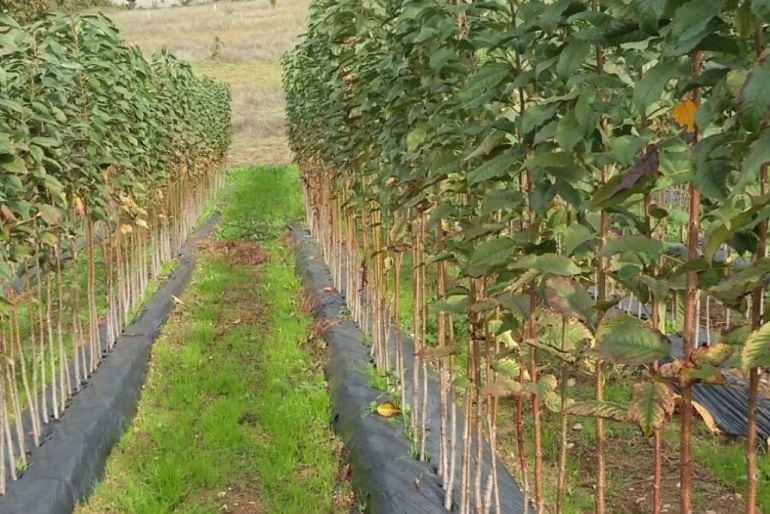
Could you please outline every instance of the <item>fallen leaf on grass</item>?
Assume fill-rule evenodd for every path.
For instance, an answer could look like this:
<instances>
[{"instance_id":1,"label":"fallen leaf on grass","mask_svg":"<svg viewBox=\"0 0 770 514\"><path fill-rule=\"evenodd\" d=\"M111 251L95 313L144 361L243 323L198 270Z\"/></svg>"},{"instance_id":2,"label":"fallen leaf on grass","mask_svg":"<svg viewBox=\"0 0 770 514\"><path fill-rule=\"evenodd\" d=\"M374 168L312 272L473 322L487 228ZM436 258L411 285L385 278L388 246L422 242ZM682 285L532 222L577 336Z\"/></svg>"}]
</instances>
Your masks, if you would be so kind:
<instances>
[{"instance_id":1,"label":"fallen leaf on grass","mask_svg":"<svg viewBox=\"0 0 770 514\"><path fill-rule=\"evenodd\" d=\"M376 412L381 416L386 418L390 418L401 414L401 409L393 403L389 401L385 401L376 407Z\"/></svg>"}]
</instances>

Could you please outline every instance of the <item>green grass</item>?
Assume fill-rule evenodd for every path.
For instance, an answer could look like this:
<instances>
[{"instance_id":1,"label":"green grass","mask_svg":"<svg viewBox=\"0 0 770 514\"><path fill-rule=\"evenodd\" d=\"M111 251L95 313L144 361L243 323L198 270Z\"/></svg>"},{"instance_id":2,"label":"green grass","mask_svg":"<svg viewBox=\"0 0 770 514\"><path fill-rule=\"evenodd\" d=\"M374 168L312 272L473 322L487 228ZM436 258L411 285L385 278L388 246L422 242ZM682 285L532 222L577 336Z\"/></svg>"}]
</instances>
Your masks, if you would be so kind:
<instances>
[{"instance_id":1,"label":"green grass","mask_svg":"<svg viewBox=\"0 0 770 514\"><path fill-rule=\"evenodd\" d=\"M153 349L149 373L134 422L108 461L106 478L78 513L217 513L225 503L252 501L264 512L299 513L343 512L334 502L340 445L328 428L329 402L322 374L313 364L306 347L311 319L298 308L300 283L294 274L291 253L277 238L283 234L277 228L301 214L296 171L290 168L238 169L231 177L235 190L224 210L220 237L258 240L269 251L270 261L260 266L238 264L216 254L202 255L189 287Z\"/></svg>"},{"instance_id":2,"label":"green grass","mask_svg":"<svg viewBox=\"0 0 770 514\"><path fill-rule=\"evenodd\" d=\"M218 236L223 239L240 239L258 241L264 247L274 247L281 244L278 240L285 232L289 223L300 220L303 215L302 201L298 183L298 174L295 167L273 166L260 168L256 171L252 168L240 168L231 173L231 181L233 192L223 211L223 216L217 231Z\"/></svg>"},{"instance_id":3,"label":"green grass","mask_svg":"<svg viewBox=\"0 0 770 514\"><path fill-rule=\"evenodd\" d=\"M745 450L745 439L741 438L733 441L721 441L707 430L703 423L697 422L694 427L692 441L692 452L694 460L705 467L720 480L731 486L739 493L745 494L747 485ZM759 450L757 460L757 474L759 485L757 504L761 512L770 512L770 457L769 453ZM678 424L669 423L666 428L664 435L665 441L672 445L678 444L679 430Z\"/></svg>"},{"instance_id":4,"label":"green grass","mask_svg":"<svg viewBox=\"0 0 770 514\"><path fill-rule=\"evenodd\" d=\"M370 386L378 390L383 391L389 390L388 377L380 372L374 365L370 364L366 369L367 378Z\"/></svg>"}]
</instances>

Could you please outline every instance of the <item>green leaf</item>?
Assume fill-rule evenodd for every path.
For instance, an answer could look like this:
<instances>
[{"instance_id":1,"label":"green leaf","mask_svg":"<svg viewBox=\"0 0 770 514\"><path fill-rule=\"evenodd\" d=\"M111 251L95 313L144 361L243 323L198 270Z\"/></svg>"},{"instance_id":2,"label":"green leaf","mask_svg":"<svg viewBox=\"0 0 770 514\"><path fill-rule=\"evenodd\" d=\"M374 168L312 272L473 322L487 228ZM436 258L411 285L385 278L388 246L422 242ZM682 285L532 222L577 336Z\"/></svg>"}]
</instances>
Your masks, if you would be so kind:
<instances>
[{"instance_id":1,"label":"green leaf","mask_svg":"<svg viewBox=\"0 0 770 514\"><path fill-rule=\"evenodd\" d=\"M581 128L582 133L589 133L595 129L597 124L597 116L594 110L594 104L596 96L595 89L589 88L582 92L575 103L574 112L576 119Z\"/></svg>"},{"instance_id":2,"label":"green leaf","mask_svg":"<svg viewBox=\"0 0 770 514\"><path fill-rule=\"evenodd\" d=\"M423 124L419 124L407 133L406 140L406 144L407 150L412 151L416 150L424 141L427 133L427 126Z\"/></svg>"},{"instance_id":3,"label":"green leaf","mask_svg":"<svg viewBox=\"0 0 770 514\"><path fill-rule=\"evenodd\" d=\"M549 105L543 105L535 104L528 108L527 108L521 120L521 133L524 135L541 126L553 118L558 110L558 106L553 104Z\"/></svg>"},{"instance_id":4,"label":"green leaf","mask_svg":"<svg viewBox=\"0 0 770 514\"><path fill-rule=\"evenodd\" d=\"M770 193L761 197L756 198L753 204L747 209L735 214L725 221L714 222L705 235L705 242L703 254L708 261L712 260L714 255L721 245L725 243L737 233L756 221L757 214L770 204Z\"/></svg>"},{"instance_id":5,"label":"green leaf","mask_svg":"<svg viewBox=\"0 0 770 514\"><path fill-rule=\"evenodd\" d=\"M764 259L753 264L722 280L716 285L708 288L708 293L722 301L725 305L736 309L741 307L741 300L759 286L763 284L770 272L770 259Z\"/></svg>"},{"instance_id":6,"label":"green leaf","mask_svg":"<svg viewBox=\"0 0 770 514\"><path fill-rule=\"evenodd\" d=\"M586 290L574 281L565 277L558 276L549 278L546 282L545 295L549 307L564 316L571 317L576 317L583 321L587 321L592 318L594 301Z\"/></svg>"},{"instance_id":7,"label":"green leaf","mask_svg":"<svg viewBox=\"0 0 770 514\"><path fill-rule=\"evenodd\" d=\"M679 43L686 41L699 36L704 37L708 34L704 33L710 21L720 13L721 9L721 0L691 0L676 10L671 24L670 31L671 36Z\"/></svg>"},{"instance_id":8,"label":"green leaf","mask_svg":"<svg viewBox=\"0 0 770 514\"><path fill-rule=\"evenodd\" d=\"M645 145L645 140L638 136L628 135L611 138L609 145L613 158L620 164L624 166L632 166L636 161L636 156Z\"/></svg>"},{"instance_id":9,"label":"green leaf","mask_svg":"<svg viewBox=\"0 0 770 514\"><path fill-rule=\"evenodd\" d=\"M459 315L466 315L469 310L469 304L467 296L454 295L445 299L435 301L431 305L431 309L436 311Z\"/></svg>"},{"instance_id":10,"label":"green leaf","mask_svg":"<svg viewBox=\"0 0 770 514\"><path fill-rule=\"evenodd\" d=\"M452 49L448 48L441 48L431 54L430 58L429 63L430 68L435 72L439 72L447 62L456 60L456 55Z\"/></svg>"},{"instance_id":11,"label":"green leaf","mask_svg":"<svg viewBox=\"0 0 770 514\"><path fill-rule=\"evenodd\" d=\"M609 240L605 246L601 250L600 255L608 257L618 253L630 253L637 254L644 262L649 263L653 261L662 255L664 251L664 246L662 242L642 235L631 235Z\"/></svg>"},{"instance_id":12,"label":"green leaf","mask_svg":"<svg viewBox=\"0 0 770 514\"><path fill-rule=\"evenodd\" d=\"M487 161L468 173L468 180L469 184L477 184L495 178L499 178L505 176L513 168L514 161L511 154L503 153Z\"/></svg>"},{"instance_id":13,"label":"green leaf","mask_svg":"<svg viewBox=\"0 0 770 514\"><path fill-rule=\"evenodd\" d=\"M749 73L749 71L744 69L733 69L726 75L726 84L729 91L732 96L737 99L745 83Z\"/></svg>"},{"instance_id":14,"label":"green leaf","mask_svg":"<svg viewBox=\"0 0 770 514\"><path fill-rule=\"evenodd\" d=\"M60 143L58 139L54 138L46 137L35 137L31 139L31 143L38 146L49 147L54 147L59 146Z\"/></svg>"},{"instance_id":15,"label":"green leaf","mask_svg":"<svg viewBox=\"0 0 770 514\"><path fill-rule=\"evenodd\" d=\"M738 109L742 125L749 130L756 132L762 127L768 118L770 111L770 60L766 54L751 71L740 93L738 101Z\"/></svg>"},{"instance_id":16,"label":"green leaf","mask_svg":"<svg viewBox=\"0 0 770 514\"><path fill-rule=\"evenodd\" d=\"M653 33L657 32L659 21L663 14L665 4L665 0L633 0L633 4L634 10L639 20L643 30L648 33Z\"/></svg>"},{"instance_id":17,"label":"green leaf","mask_svg":"<svg viewBox=\"0 0 770 514\"><path fill-rule=\"evenodd\" d=\"M499 238L482 242L474 250L469 260L466 271L470 277L478 277L483 275L492 267L500 266L507 263L511 259L516 246L515 240L508 238Z\"/></svg>"},{"instance_id":18,"label":"green leaf","mask_svg":"<svg viewBox=\"0 0 770 514\"><path fill-rule=\"evenodd\" d=\"M2 154L0 157L0 167L6 171L15 174L23 174L27 173L27 169L25 164L23 160L16 155L8 154Z\"/></svg>"},{"instance_id":19,"label":"green leaf","mask_svg":"<svg viewBox=\"0 0 770 514\"><path fill-rule=\"evenodd\" d=\"M60 210L54 206L47 204L43 204L39 206L39 212L41 217L47 224L52 225L57 225L61 222L62 214Z\"/></svg>"},{"instance_id":20,"label":"green leaf","mask_svg":"<svg viewBox=\"0 0 770 514\"><path fill-rule=\"evenodd\" d=\"M593 232L583 225L576 223L568 226L563 235L562 253L567 256L572 255L577 248L587 242L592 240L594 236Z\"/></svg>"},{"instance_id":21,"label":"green leaf","mask_svg":"<svg viewBox=\"0 0 770 514\"><path fill-rule=\"evenodd\" d=\"M751 333L746 340L742 353L742 367L746 370L759 367L766 367L770 366L770 322L764 324L756 330Z\"/></svg>"},{"instance_id":22,"label":"green leaf","mask_svg":"<svg viewBox=\"0 0 770 514\"><path fill-rule=\"evenodd\" d=\"M728 332L722 334L722 343L733 346L744 346L746 340L751 333L751 328L747 323L730 329Z\"/></svg>"},{"instance_id":23,"label":"green leaf","mask_svg":"<svg viewBox=\"0 0 770 514\"><path fill-rule=\"evenodd\" d=\"M565 152L568 152L583 139L583 131L578 122L574 110L568 112L565 116L560 119L556 132L556 140Z\"/></svg>"},{"instance_id":24,"label":"green leaf","mask_svg":"<svg viewBox=\"0 0 770 514\"><path fill-rule=\"evenodd\" d=\"M649 326L639 319L626 314L619 314L610 318L605 318L597 331L598 351L601 356L612 361L630 365L638 365L651 363L668 355L670 351L669 344L663 340L662 335L653 330Z\"/></svg>"},{"instance_id":25,"label":"green leaf","mask_svg":"<svg viewBox=\"0 0 770 514\"><path fill-rule=\"evenodd\" d=\"M571 415L579 416L596 417L618 421L627 421L627 408L623 404L609 401L591 400L585 400L583 401L577 401L566 409L567 413Z\"/></svg>"},{"instance_id":26,"label":"green leaf","mask_svg":"<svg viewBox=\"0 0 770 514\"><path fill-rule=\"evenodd\" d=\"M534 385L534 389L535 393L548 409L554 412L558 412L560 409L560 396L555 392L558 382L555 376L550 374L546 374L541 376Z\"/></svg>"},{"instance_id":27,"label":"green leaf","mask_svg":"<svg viewBox=\"0 0 770 514\"><path fill-rule=\"evenodd\" d=\"M666 298L670 290L668 281L656 279L645 275L642 275L638 277L639 282L648 288L651 294L660 299Z\"/></svg>"},{"instance_id":28,"label":"green leaf","mask_svg":"<svg viewBox=\"0 0 770 514\"><path fill-rule=\"evenodd\" d=\"M762 165L770 162L770 130L765 130L760 136L749 148L744 157L741 168L741 175L735 188L741 191L745 188L745 185L754 182L759 176L759 172Z\"/></svg>"},{"instance_id":29,"label":"green leaf","mask_svg":"<svg viewBox=\"0 0 770 514\"><path fill-rule=\"evenodd\" d=\"M488 90L499 85L513 70L511 66L505 63L495 62L488 62L480 67L468 80L464 90L459 95L460 99L467 102L474 99Z\"/></svg>"},{"instance_id":30,"label":"green leaf","mask_svg":"<svg viewBox=\"0 0 770 514\"><path fill-rule=\"evenodd\" d=\"M528 269L540 271L542 273L550 274L558 276L568 276L580 274L583 270L568 258L566 256L554 254L545 254L541 255L528 255L514 263L512 267L515 269Z\"/></svg>"},{"instance_id":31,"label":"green leaf","mask_svg":"<svg viewBox=\"0 0 770 514\"><path fill-rule=\"evenodd\" d=\"M557 74L564 80L565 80L575 73L591 52L592 46L588 41L574 40L565 46L561 51L558 63L556 69Z\"/></svg>"},{"instance_id":32,"label":"green leaf","mask_svg":"<svg viewBox=\"0 0 770 514\"><path fill-rule=\"evenodd\" d=\"M715 200L725 200L729 194L727 180L732 166L729 149L733 147L736 140L728 133L710 136L702 140L695 148L693 155L693 182L704 197Z\"/></svg>"},{"instance_id":33,"label":"green leaf","mask_svg":"<svg viewBox=\"0 0 770 514\"><path fill-rule=\"evenodd\" d=\"M568 153L558 153L555 152L551 153L544 153L535 155L526 160L523 166L527 168L542 167L554 167L561 168L570 166L574 164L575 159L573 155Z\"/></svg>"},{"instance_id":34,"label":"green leaf","mask_svg":"<svg viewBox=\"0 0 770 514\"><path fill-rule=\"evenodd\" d=\"M48 232L40 234L40 241L46 245L51 247L55 247L58 243L58 239L55 235Z\"/></svg>"},{"instance_id":35,"label":"green leaf","mask_svg":"<svg viewBox=\"0 0 770 514\"><path fill-rule=\"evenodd\" d=\"M482 141L480 145L476 149L463 159L463 161L468 161L475 158L484 157L497 148L504 139L504 132L497 130L492 130Z\"/></svg>"},{"instance_id":36,"label":"green leaf","mask_svg":"<svg viewBox=\"0 0 770 514\"><path fill-rule=\"evenodd\" d=\"M509 378L515 378L519 377L520 373L520 366L518 361L514 359L510 358L501 358L492 363L491 367L496 372Z\"/></svg>"},{"instance_id":37,"label":"green leaf","mask_svg":"<svg viewBox=\"0 0 770 514\"><path fill-rule=\"evenodd\" d=\"M751 0L751 7L752 11L757 17L761 19L766 20L770 17L770 0Z\"/></svg>"},{"instance_id":38,"label":"green leaf","mask_svg":"<svg viewBox=\"0 0 770 514\"><path fill-rule=\"evenodd\" d=\"M629 420L638 423L645 435L650 436L654 430L662 427L668 415L672 414L675 406L673 395L668 385L660 382L635 383L633 390L632 399L629 405L628 414Z\"/></svg>"},{"instance_id":39,"label":"green leaf","mask_svg":"<svg viewBox=\"0 0 770 514\"><path fill-rule=\"evenodd\" d=\"M648 70L637 83L634 90L634 101L641 112L645 113L650 106L659 100L663 91L670 80L676 73L679 67L677 61L671 62L660 62Z\"/></svg>"}]
</instances>

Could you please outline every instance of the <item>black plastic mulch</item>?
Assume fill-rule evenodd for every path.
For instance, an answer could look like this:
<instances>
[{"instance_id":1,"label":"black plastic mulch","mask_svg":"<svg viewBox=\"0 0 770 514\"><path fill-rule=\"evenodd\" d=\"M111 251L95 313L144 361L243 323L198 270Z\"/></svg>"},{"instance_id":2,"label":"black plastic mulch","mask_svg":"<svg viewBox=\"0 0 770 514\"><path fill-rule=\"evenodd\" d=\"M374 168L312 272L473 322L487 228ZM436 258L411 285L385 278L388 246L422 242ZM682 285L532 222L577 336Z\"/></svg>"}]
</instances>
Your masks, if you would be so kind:
<instances>
[{"instance_id":1,"label":"black plastic mulch","mask_svg":"<svg viewBox=\"0 0 770 514\"><path fill-rule=\"evenodd\" d=\"M348 451L354 489L368 512L379 514L429 514L447 512L442 507L444 491L434 465L413 459L413 446L406 438L402 424L389 421L373 412L372 407L383 398L383 393L370 385L366 371L370 363L369 349L364 345L364 335L357 325L340 315L345 303L344 294L333 289L330 273L319 250L304 230L294 227L293 232L296 248L297 268L307 292L314 301L314 317L327 321L323 337L329 345L327 370L332 406L332 425L343 440ZM523 498L518 486L499 459L497 465L501 513L519 514L524 511ZM432 463L437 461L439 442L439 395L437 382L431 378L428 385L428 403L427 424L429 429L426 447ZM411 370L416 361L411 340L402 334L402 341L407 381L403 386L411 388ZM461 467L459 454L462 440L462 422L458 421L456 436L458 451L454 500L458 504ZM490 445L483 442L481 467L485 485L491 469ZM457 420L463 420L462 410L457 408ZM475 469L476 461L474 456L471 469ZM471 446L478 448L474 439Z\"/></svg>"},{"instance_id":2,"label":"black plastic mulch","mask_svg":"<svg viewBox=\"0 0 770 514\"><path fill-rule=\"evenodd\" d=\"M194 266L194 242L210 233L219 217L214 214L190 237L180 253L178 265L137 317L118 338L115 348L104 356L104 360L82 390L73 397L70 405L60 420L44 425L44 442L40 447L32 448L28 460L30 464L18 481L8 481L6 494L0 498L0 514L70 514L77 503L88 495L97 481L102 477L109 452L118 441L135 412L146 370L150 349L175 303L174 297L180 295L190 280ZM102 347L107 347L106 331L102 330ZM30 419L26 417L25 430L29 431Z\"/></svg>"}]
</instances>

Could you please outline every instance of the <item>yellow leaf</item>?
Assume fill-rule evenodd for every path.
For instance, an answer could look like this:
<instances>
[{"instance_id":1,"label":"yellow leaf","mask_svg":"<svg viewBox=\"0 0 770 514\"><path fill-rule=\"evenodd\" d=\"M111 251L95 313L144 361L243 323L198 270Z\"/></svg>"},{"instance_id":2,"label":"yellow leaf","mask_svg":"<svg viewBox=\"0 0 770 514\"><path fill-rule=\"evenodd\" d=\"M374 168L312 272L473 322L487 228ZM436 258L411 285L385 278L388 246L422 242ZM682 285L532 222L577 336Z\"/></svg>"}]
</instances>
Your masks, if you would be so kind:
<instances>
[{"instance_id":1,"label":"yellow leaf","mask_svg":"<svg viewBox=\"0 0 770 514\"><path fill-rule=\"evenodd\" d=\"M73 201L73 203L75 211L79 216L84 217L85 215L85 209L84 204L81 198L76 196Z\"/></svg>"},{"instance_id":2,"label":"yellow leaf","mask_svg":"<svg viewBox=\"0 0 770 514\"><path fill-rule=\"evenodd\" d=\"M388 418L396 416L401 413L401 409L393 403L389 401L385 401L376 407L376 412L381 416Z\"/></svg>"},{"instance_id":3,"label":"yellow leaf","mask_svg":"<svg viewBox=\"0 0 770 514\"><path fill-rule=\"evenodd\" d=\"M121 224L119 228L121 233L123 234L127 234L132 232L133 230L132 226L127 224Z\"/></svg>"},{"instance_id":4,"label":"yellow leaf","mask_svg":"<svg viewBox=\"0 0 770 514\"><path fill-rule=\"evenodd\" d=\"M694 133L696 129L695 116L699 106L691 99L686 99L675 106L672 110L672 116L678 125L686 130L687 133Z\"/></svg>"},{"instance_id":5,"label":"yellow leaf","mask_svg":"<svg viewBox=\"0 0 770 514\"><path fill-rule=\"evenodd\" d=\"M718 434L722 431L718 427L714 418L707 408L703 405L693 400L692 405L694 409L703 420L706 425L710 431L714 434Z\"/></svg>"}]
</instances>

